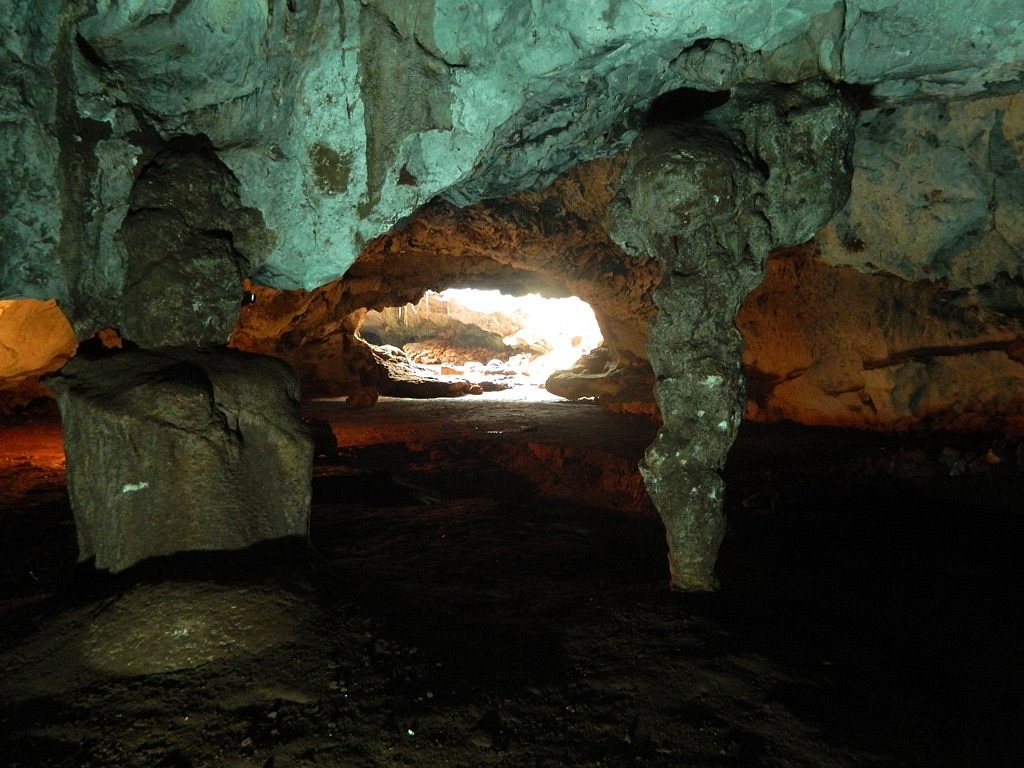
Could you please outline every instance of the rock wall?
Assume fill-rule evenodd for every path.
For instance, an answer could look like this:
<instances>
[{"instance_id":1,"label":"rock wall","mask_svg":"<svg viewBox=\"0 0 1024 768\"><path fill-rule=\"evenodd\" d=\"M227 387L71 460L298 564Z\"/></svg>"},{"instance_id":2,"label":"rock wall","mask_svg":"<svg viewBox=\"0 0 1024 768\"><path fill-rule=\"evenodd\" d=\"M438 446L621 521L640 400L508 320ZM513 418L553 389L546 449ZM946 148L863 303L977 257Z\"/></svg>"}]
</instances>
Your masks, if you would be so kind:
<instances>
[{"instance_id":1,"label":"rock wall","mask_svg":"<svg viewBox=\"0 0 1024 768\"><path fill-rule=\"evenodd\" d=\"M782 253L769 262L764 282L744 304L736 321L744 342L744 368L750 394L745 416L752 419L867 428L1018 429L1021 417L1021 369L1012 344L1020 334L1024 287L1020 277L1024 178L1024 100L1015 95L941 104L920 103L863 109L857 122L849 202L815 237L810 248ZM560 178L547 192L518 195L512 202L486 204L438 215L421 214L393 236L383 238L352 272L370 306L382 299L381 286L430 285L429 254L442 253L446 264L463 263L461 281L487 283L485 264L500 257L528 270L553 270L563 285L571 265L558 266L559 254L598 253L601 220L620 173L621 160L589 163ZM590 262L580 263L573 286L593 303L611 340L634 339L623 348L643 351L654 309L650 294L657 279L651 263L641 264L602 244L607 274L627 273L610 281L588 281ZM598 232L558 233L568 219ZM521 206L529 199L540 207L526 214ZM621 296L607 290L620 283L629 289ZM540 221L539 210L556 212L548 222ZM499 225L498 210L507 211L509 220ZM405 253L413 257L400 268ZM304 314L312 325L316 314Z\"/></svg>"},{"instance_id":2,"label":"rock wall","mask_svg":"<svg viewBox=\"0 0 1024 768\"><path fill-rule=\"evenodd\" d=\"M857 124L851 199L816 236L811 250L787 252L769 262L765 282L744 305L737 320L745 345L744 365L750 394L746 415L751 419L887 429L925 427L1017 429L1021 412L1019 364L1004 352L1019 334L1024 291L1020 276L1024 178L1024 97L1008 96L936 104L916 103L863 109ZM353 336L360 308L412 302L422 290L458 284L560 294L577 291L595 306L610 344L632 359L645 358L648 329L654 310L651 293L658 280L656 264L627 257L604 233L600 224L621 172L621 158L584 163L543 189L460 209L441 203L428 207L391 234L375 240L345 278L313 291L277 291L253 285L259 300L244 308L233 336L238 347L283 356L297 369L307 394L345 394L376 365ZM193 203L212 220L244 222L247 215L223 170L205 188L217 194L174 192L208 167L189 154L167 154L173 164L194 165L198 171L163 191L179 210ZM20 375L6 379L5 401L14 405L46 392L36 381L14 393ZM56 368L74 346L68 330L49 368ZM25 337L10 314L0 320L0 331ZM228 318L237 311L237 293L224 304ZM190 231L223 231L215 221ZM239 232L263 230L230 224ZM32 325L36 339L49 334Z\"/></svg>"},{"instance_id":3,"label":"rock wall","mask_svg":"<svg viewBox=\"0 0 1024 768\"><path fill-rule=\"evenodd\" d=\"M0 416L13 411L38 398L49 398L51 394L41 381L41 377L58 369L75 354L77 343L69 323L54 301L24 300L0 300Z\"/></svg>"},{"instance_id":4,"label":"rock wall","mask_svg":"<svg viewBox=\"0 0 1024 768\"><path fill-rule=\"evenodd\" d=\"M752 419L885 429L934 428L1020 430L1024 413L1024 373L1017 340L1023 333L1024 280L1021 271L1024 242L1024 100L1020 95L941 104L927 103L865 110L861 115L853 157L854 171L850 201L806 249L781 254L770 263L764 284L752 293L736 320L746 343L744 362L750 398L746 415Z\"/></svg>"},{"instance_id":5,"label":"rock wall","mask_svg":"<svg viewBox=\"0 0 1024 768\"><path fill-rule=\"evenodd\" d=\"M1010 315L981 305L971 291L953 290L940 281L908 281L892 275L867 275L847 267L831 267L810 247L775 254L769 261L764 283L752 292L738 314L737 323L745 342L744 363L748 400L746 417L758 421L790 421L805 424L880 429L934 428L1021 431L1024 425L1024 318L1019 309Z\"/></svg>"},{"instance_id":6,"label":"rock wall","mask_svg":"<svg viewBox=\"0 0 1024 768\"><path fill-rule=\"evenodd\" d=\"M891 274L910 280L943 280L953 289L971 289L984 284L1007 284L1021 277L1021 254L1024 249L1024 95L942 103L918 103L895 107L876 107L862 112L854 153L855 174L849 203L816 238L823 259L831 265L856 267L859 271Z\"/></svg>"}]
</instances>

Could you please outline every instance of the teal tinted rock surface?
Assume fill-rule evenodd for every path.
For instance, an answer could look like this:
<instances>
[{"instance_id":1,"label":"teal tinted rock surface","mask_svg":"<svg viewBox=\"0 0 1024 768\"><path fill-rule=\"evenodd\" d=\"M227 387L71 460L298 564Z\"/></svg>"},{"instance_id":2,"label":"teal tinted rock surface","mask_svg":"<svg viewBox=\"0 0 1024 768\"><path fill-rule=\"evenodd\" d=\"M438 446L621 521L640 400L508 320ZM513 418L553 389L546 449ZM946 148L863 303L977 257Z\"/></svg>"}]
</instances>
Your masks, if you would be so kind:
<instances>
[{"instance_id":1,"label":"teal tinted rock surface","mask_svg":"<svg viewBox=\"0 0 1024 768\"><path fill-rule=\"evenodd\" d=\"M119 321L124 255L118 236L133 178L162 144L182 136L205 136L238 181L241 203L260 212L274 242L252 274L271 287L312 289L344 274L367 243L436 196L462 205L544 185L581 160L617 153L631 144L654 97L674 89L726 90L747 81L793 82L816 74L874 86L877 97L951 97L1018 89L1024 69L1024 9L1009 0L957 3L802 0L600 2L578 3L437 2L410 4L393 0L318 2L103 0L91 8L9 2L2 10L4 82L4 185L2 295L61 299L80 332Z\"/></svg>"}]
</instances>

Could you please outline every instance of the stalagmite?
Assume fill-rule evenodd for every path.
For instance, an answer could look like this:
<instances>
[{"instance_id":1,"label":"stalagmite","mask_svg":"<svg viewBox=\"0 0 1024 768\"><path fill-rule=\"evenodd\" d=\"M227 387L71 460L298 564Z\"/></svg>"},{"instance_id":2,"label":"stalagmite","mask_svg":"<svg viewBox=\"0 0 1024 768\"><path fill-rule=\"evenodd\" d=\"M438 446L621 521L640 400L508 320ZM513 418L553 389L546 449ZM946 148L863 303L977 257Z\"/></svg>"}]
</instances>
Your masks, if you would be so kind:
<instances>
[{"instance_id":1,"label":"stalagmite","mask_svg":"<svg viewBox=\"0 0 1024 768\"><path fill-rule=\"evenodd\" d=\"M772 248L805 241L843 205L849 192L853 110L834 88L820 81L793 86L741 88L727 104L707 114L703 122L652 127L633 145L618 196L609 211L611 233L628 253L654 255L663 265L663 278L654 298L658 311L650 332L649 355L656 377L655 394L664 423L642 466L646 486L667 527L672 584L680 589L699 591L715 588L714 563L724 534L722 468L743 414L742 343L733 321L744 298L762 279L765 259Z\"/></svg>"}]
</instances>

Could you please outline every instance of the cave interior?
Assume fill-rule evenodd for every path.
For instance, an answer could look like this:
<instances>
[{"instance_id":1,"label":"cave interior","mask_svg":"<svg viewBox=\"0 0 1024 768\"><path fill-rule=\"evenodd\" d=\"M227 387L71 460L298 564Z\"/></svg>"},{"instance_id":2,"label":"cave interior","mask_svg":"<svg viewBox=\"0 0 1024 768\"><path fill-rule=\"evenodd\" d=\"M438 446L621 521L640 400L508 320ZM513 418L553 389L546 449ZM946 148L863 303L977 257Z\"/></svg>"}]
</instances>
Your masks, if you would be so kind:
<instances>
[{"instance_id":1,"label":"cave interior","mask_svg":"<svg viewBox=\"0 0 1024 768\"><path fill-rule=\"evenodd\" d=\"M1014 766L1023 764L1024 417L1024 10L1016 2L765 0L740 4L609 1L583 12L558 3L259 0L44 0L1 7L0 237L0 752L9 766L878 766Z\"/></svg>"}]
</instances>

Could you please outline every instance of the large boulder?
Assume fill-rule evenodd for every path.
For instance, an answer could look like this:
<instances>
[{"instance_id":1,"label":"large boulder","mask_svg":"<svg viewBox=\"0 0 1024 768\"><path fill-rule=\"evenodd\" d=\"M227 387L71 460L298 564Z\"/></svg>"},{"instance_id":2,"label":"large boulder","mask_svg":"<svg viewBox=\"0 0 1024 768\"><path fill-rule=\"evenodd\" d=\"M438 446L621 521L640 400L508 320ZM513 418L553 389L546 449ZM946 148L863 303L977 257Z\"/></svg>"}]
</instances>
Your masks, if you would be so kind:
<instances>
[{"instance_id":1,"label":"large boulder","mask_svg":"<svg viewBox=\"0 0 1024 768\"><path fill-rule=\"evenodd\" d=\"M287 365L275 359L223 350L166 350L159 353L131 351L94 359L78 356L48 382L57 395L63 421L69 492L76 522L81 560L95 557L95 567L118 572L146 558L189 550L240 549L261 541L307 535L310 506L312 443L299 417L296 380Z\"/></svg>"}]
</instances>

